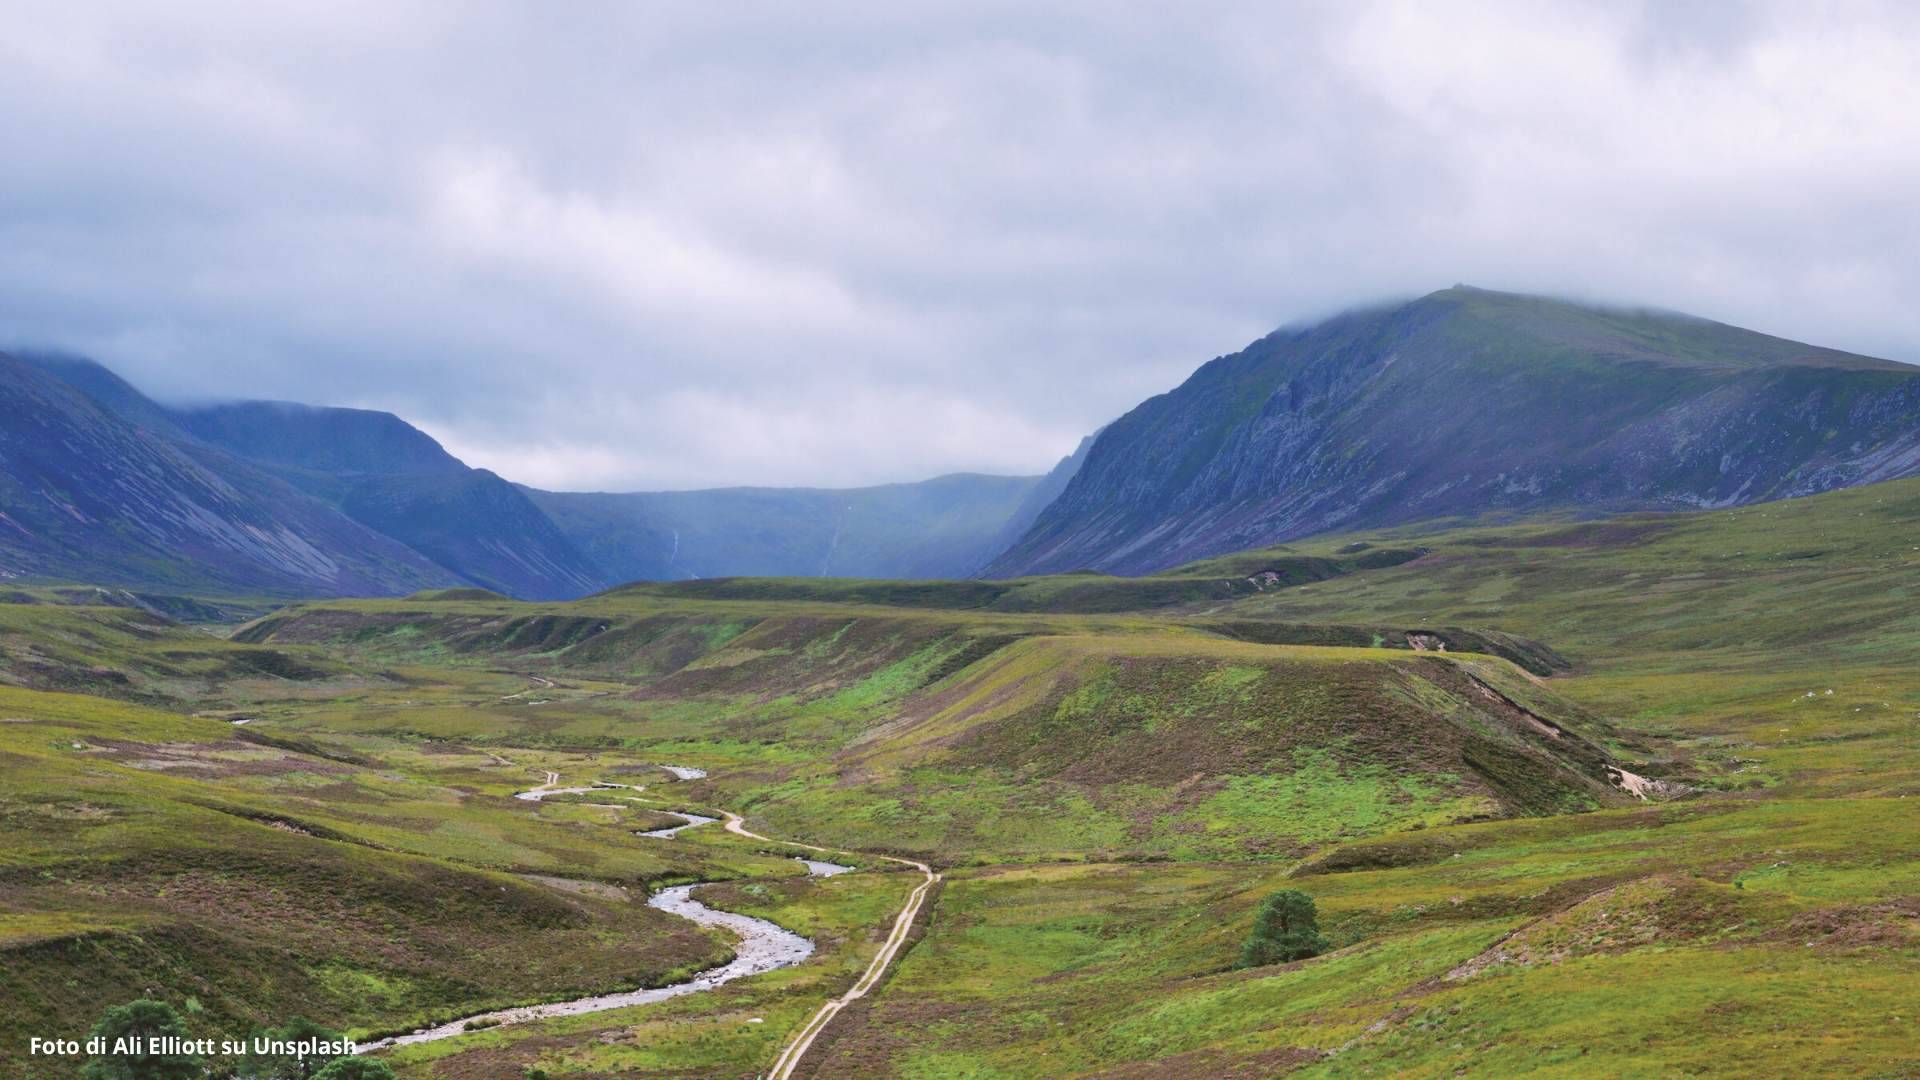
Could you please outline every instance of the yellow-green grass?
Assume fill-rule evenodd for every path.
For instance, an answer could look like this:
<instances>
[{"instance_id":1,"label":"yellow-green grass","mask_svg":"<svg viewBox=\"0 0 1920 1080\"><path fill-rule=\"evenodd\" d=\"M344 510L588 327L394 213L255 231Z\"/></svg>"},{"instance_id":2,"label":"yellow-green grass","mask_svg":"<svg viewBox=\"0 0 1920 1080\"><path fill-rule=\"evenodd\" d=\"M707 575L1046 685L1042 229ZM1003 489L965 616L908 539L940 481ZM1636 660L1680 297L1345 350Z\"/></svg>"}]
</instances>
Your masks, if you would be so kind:
<instances>
[{"instance_id":1,"label":"yellow-green grass","mask_svg":"<svg viewBox=\"0 0 1920 1080\"><path fill-rule=\"evenodd\" d=\"M734 808L769 834L873 850L928 851L957 869L894 979L830 1028L817 1075L991 1076L1232 1074L1449 1075L1460 1069L1598 1076L1773 1072L1895 1076L1915 1070L1911 1036L1920 843L1911 809L1920 750L1920 483L1903 483L1716 513L1429 527L1334 538L1185 567L1171 584L1110 588L1078 576L1020 586L1042 613L954 607L959 586L923 603L857 583L634 590L568 605L476 599L328 602L269 617L233 645L310 658L325 679L176 679L136 664L130 635L71 654L126 674L125 697L149 679L184 706L255 715L246 743L209 721L114 713L151 750L78 750L0 730L0 764L31 758L58 789L91 792L10 842L0 931L37 943L149 925L154 907L88 896L83 878L38 885L58 830L98 832L99 860L180 862L176 830L201 830L209 846L322 845L351 882L386 881L388 860L414 860L492 881L510 871L631 882L723 875L761 882L720 895L826 934L884 923L888 898L851 878L801 884L780 852L711 827L653 846L628 835L650 808ZM749 1073L828 992L804 966L637 1013L478 1034L398 1058L416 1075L474 1075L490 1067ZM1586 776L1609 760L1695 789L1687 800L1641 807L1562 777L1541 790L1422 756L1456 729L1529 751L1527 777ZM1287 886L1313 894L1336 953L1282 969L1230 970L1262 895ZM1408 644L1419 629L1464 626L1545 642L1574 668L1541 681L1495 657L1251 644L1222 635ZM361 961L308 967L313 985L387 1018L438 1007L452 989ZM647 784L631 812L509 799L546 774ZM1340 575L1255 581L1264 568L1338 558ZM136 797L167 808L146 834L111 815ZM712 769L710 780L675 785L645 770L657 761ZM1121 595L1186 607L1085 614ZM245 978L220 968L206 982L230 1002ZM134 769L138 757L193 759L187 767ZM1361 566L1366 550L1429 551Z\"/></svg>"},{"instance_id":2,"label":"yellow-green grass","mask_svg":"<svg viewBox=\"0 0 1920 1080\"><path fill-rule=\"evenodd\" d=\"M1302 1067L1305 1075L1455 1075L1455 1070L1609 1076L1686 1074L1753 1075L1757 1059L1811 1075L1898 1075L1914 1065L1912 980L1920 973L1920 883L1909 859L1920 828L1897 800L1811 800L1658 808L1440 829L1355 846L1416 848L1417 865L1336 873L1262 870L1245 864L1065 865L955 871L923 940L870 1011L840 1030L818 1065L823 1071L913 1076L1185 1075L1267 1075ZM1314 895L1336 951L1302 963L1235 972L1236 953L1260 896L1283 885Z\"/></svg>"},{"instance_id":3,"label":"yellow-green grass","mask_svg":"<svg viewBox=\"0 0 1920 1080\"><path fill-rule=\"evenodd\" d=\"M1501 662L1467 657L1446 661L1394 651L1257 646L1190 635L1027 637L936 686L894 702L895 716L848 741L820 763L742 778L740 805L779 831L853 845L861 836L884 835L894 850L926 852L947 860L1141 857L1219 858L1228 854L1298 854L1303 846L1348 836L1551 806L1598 806L1613 797L1594 765L1599 753L1572 731L1562 740L1516 731L1434 674L1468 669L1498 685L1525 684ZM1484 736L1525 751L1538 790L1516 791L1482 754ZM1593 751L1584 765L1551 754L1578 744Z\"/></svg>"},{"instance_id":4,"label":"yellow-green grass","mask_svg":"<svg viewBox=\"0 0 1920 1080\"><path fill-rule=\"evenodd\" d=\"M0 603L0 682L37 689L76 691L158 704L206 706L229 697L302 685L338 694L362 681L345 665L313 648L246 645L217 636L212 629L185 626L143 610L119 607Z\"/></svg>"},{"instance_id":5,"label":"yellow-green grass","mask_svg":"<svg viewBox=\"0 0 1920 1080\"><path fill-rule=\"evenodd\" d=\"M700 848L634 837L627 821L576 820L574 810L443 788L396 772L237 740L232 724L80 696L0 688L0 968L6 1045L32 1034L78 1036L90 1018L134 987L150 987L194 1008L193 1024L208 1035L233 1035L296 1011L360 1031L392 1029L489 1008L662 981L723 958L725 942L642 904L556 891L521 875L540 874L630 883L641 896L649 882L798 874L797 863L745 849Z\"/></svg>"},{"instance_id":6,"label":"yellow-green grass","mask_svg":"<svg viewBox=\"0 0 1920 1080\"><path fill-rule=\"evenodd\" d=\"M715 990L632 1008L494 1029L398 1050L389 1057L402 1076L471 1075L516 1075L536 1067L552 1075L621 1075L754 1076L774 1061L786 1039L822 1002L845 991L869 965L918 875L897 870L711 886L698 890L695 896L710 905L771 920L811 938L817 950L800 965L725 984Z\"/></svg>"},{"instance_id":7,"label":"yellow-green grass","mask_svg":"<svg viewBox=\"0 0 1920 1080\"><path fill-rule=\"evenodd\" d=\"M262 721L260 729L359 742L390 757L403 745L462 744L510 754L525 775L548 767L575 776L601 753L708 767L716 774L698 796L741 810L784 835L837 845L933 854L942 859L1282 856L1338 838L1496 814L1587 808L1623 798L1604 773L1606 726L1568 707L1502 659L1381 649L1261 645L1182 628L1006 637L974 650L972 636L891 616L768 621L624 696L543 686L538 707L415 679L406 698L339 707L282 702ZM1494 690L1556 724L1564 737L1502 713L1477 686ZM438 773L448 783L481 784L490 769L457 755L458 770Z\"/></svg>"}]
</instances>

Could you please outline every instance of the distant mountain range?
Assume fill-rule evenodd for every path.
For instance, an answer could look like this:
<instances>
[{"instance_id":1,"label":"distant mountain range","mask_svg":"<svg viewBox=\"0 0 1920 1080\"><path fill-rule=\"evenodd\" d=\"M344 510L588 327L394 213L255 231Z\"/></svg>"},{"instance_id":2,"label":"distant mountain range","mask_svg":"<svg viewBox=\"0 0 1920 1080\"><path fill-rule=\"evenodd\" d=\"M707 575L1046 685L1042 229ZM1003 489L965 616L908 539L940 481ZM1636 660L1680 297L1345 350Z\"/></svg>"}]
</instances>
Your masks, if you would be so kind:
<instances>
[{"instance_id":1,"label":"distant mountain range","mask_svg":"<svg viewBox=\"0 0 1920 1080\"><path fill-rule=\"evenodd\" d=\"M1006 548L1005 531L1042 478L955 474L921 482L845 490L746 488L677 492L612 494L557 493L526 489L528 495L586 554L619 580L668 580L725 576L822 576L892 578L946 578L967 576Z\"/></svg>"},{"instance_id":2,"label":"distant mountain range","mask_svg":"<svg viewBox=\"0 0 1920 1080\"><path fill-rule=\"evenodd\" d=\"M425 433L386 412L255 401L183 406L159 404L93 361L48 353L0 357L0 581L63 581L213 595L299 596L376 595L476 586L527 599L570 598L625 582L746 575L900 578L1005 577L1076 570L1138 573L1312 534L1446 517L1563 508L1587 513L1717 506L1779 498L1920 473L1920 368L1810 346L1699 319L1454 287L1407 303L1381 306L1278 332L1202 367L1178 389L1151 399L1088 439L1045 477L954 476L853 490L748 488L658 493L556 493L523 487L459 461Z\"/></svg>"},{"instance_id":3,"label":"distant mountain range","mask_svg":"<svg viewBox=\"0 0 1920 1080\"><path fill-rule=\"evenodd\" d=\"M0 357L0 449L11 464L0 493L0 573L13 579L82 581L147 589L275 595L385 595L468 584L527 599L571 598L632 580L751 574L787 576L964 577L1007 546L1043 507L1028 500L1049 478L961 475L862 489L729 489L664 493L570 494L522 488L458 460L426 434L387 412L258 401L178 406L158 404L97 362L54 353Z\"/></svg>"},{"instance_id":4,"label":"distant mountain range","mask_svg":"<svg viewBox=\"0 0 1920 1080\"><path fill-rule=\"evenodd\" d=\"M1920 473L1920 368L1821 348L1678 314L1618 310L1457 286L1410 302L1348 313L1314 325L1282 329L1235 354L1210 361L1177 389L1146 401L1101 432L1076 475L1022 538L983 570L992 578L1089 568L1128 575L1324 532L1456 516L1563 508L1589 512L1714 507L1788 497Z\"/></svg>"}]
</instances>

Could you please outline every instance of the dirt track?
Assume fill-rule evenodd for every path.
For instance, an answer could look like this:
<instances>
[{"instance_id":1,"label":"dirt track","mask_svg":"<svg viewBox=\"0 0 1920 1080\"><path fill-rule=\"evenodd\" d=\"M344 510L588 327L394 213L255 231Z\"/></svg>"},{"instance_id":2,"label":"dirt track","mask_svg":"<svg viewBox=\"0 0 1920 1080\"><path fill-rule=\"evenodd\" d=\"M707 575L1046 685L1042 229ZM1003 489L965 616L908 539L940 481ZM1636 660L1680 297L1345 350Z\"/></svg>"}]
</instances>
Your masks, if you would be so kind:
<instances>
[{"instance_id":1,"label":"dirt track","mask_svg":"<svg viewBox=\"0 0 1920 1080\"><path fill-rule=\"evenodd\" d=\"M880 980L905 944L913 923L933 885L942 878L925 863L889 856L870 856L913 867L923 874L924 880L910 893L906 903L897 915L887 940L856 984L839 997L826 1002L791 1040L768 1074L769 1080L788 1080L819 1034L846 1005L865 996ZM727 831L768 842L782 843L828 854L842 853L861 854L786 841L776 841L745 829L742 817L725 810Z\"/></svg>"},{"instance_id":2,"label":"dirt track","mask_svg":"<svg viewBox=\"0 0 1920 1080\"><path fill-rule=\"evenodd\" d=\"M800 963L814 951L813 943L769 921L709 908L691 898L692 885L665 889L648 900L649 905L707 926L723 926L741 938L732 962L667 987L617 993L489 1012L367 1044L363 1049L372 1050L451 1037L476 1029L640 1005L713 988L735 979ZM855 855L913 867L923 875L894 920L887 940L852 988L824 1004L789 1041L767 1076L774 1080L788 1080L820 1033L843 1008L872 991L901 951L930 890L942 877L923 862L774 839L748 830L740 816L724 809L727 831L755 840L826 854ZM560 774L548 771L541 786L514 795L518 799L537 802L550 795L585 793L615 789L643 790L639 787L604 783L560 788ZM812 876L830 876L850 869L834 863L802 859ZM677 812L688 824L646 835L667 835L715 820ZM662 766L682 780L705 777L704 770L674 766Z\"/></svg>"}]
</instances>

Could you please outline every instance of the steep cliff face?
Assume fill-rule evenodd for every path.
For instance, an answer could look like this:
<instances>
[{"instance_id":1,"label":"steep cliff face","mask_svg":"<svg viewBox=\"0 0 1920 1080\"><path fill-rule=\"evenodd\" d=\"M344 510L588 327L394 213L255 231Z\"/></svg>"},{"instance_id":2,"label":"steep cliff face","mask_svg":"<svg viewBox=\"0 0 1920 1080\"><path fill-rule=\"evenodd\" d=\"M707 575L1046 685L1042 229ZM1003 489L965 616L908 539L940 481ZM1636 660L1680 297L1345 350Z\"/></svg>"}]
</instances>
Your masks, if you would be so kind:
<instances>
[{"instance_id":1,"label":"steep cliff face","mask_svg":"<svg viewBox=\"0 0 1920 1080\"><path fill-rule=\"evenodd\" d=\"M991 544L991 556L996 557L1016 544L1027 532L1044 511L1064 492L1071 481L1083 466L1100 430L1082 439L1071 454L1063 458L1029 490L1011 516L999 529ZM975 577L992 558L983 556L964 572Z\"/></svg>"},{"instance_id":2,"label":"steep cliff face","mask_svg":"<svg viewBox=\"0 0 1920 1080\"><path fill-rule=\"evenodd\" d=\"M1203 367L1178 389L1149 400L1101 432L1078 473L1020 541L985 569L991 577L1087 568L1132 573L1315 533L1456 515L1566 507L1596 511L1719 506L1792 496L1920 473L1920 369L1802 344L1680 315L1600 309L1565 302L1457 287L1404 304L1349 313L1309 327L1285 329Z\"/></svg>"}]
</instances>

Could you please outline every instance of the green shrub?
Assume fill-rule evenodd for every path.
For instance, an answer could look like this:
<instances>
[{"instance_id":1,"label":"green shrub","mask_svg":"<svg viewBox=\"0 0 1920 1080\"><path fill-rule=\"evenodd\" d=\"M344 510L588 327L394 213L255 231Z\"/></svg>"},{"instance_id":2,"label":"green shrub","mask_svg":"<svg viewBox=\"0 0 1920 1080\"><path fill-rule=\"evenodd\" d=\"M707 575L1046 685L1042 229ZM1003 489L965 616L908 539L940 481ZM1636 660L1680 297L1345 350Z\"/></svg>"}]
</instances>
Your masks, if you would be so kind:
<instances>
[{"instance_id":1,"label":"green shrub","mask_svg":"<svg viewBox=\"0 0 1920 1080\"><path fill-rule=\"evenodd\" d=\"M1326 951L1329 943L1318 932L1316 907L1311 897L1297 890L1283 890L1266 897L1257 913L1253 929L1242 951L1241 967L1254 967L1309 958Z\"/></svg>"},{"instance_id":2,"label":"green shrub","mask_svg":"<svg viewBox=\"0 0 1920 1080\"><path fill-rule=\"evenodd\" d=\"M173 1008L160 1000L142 999L108 1009L90 1033L92 1037L103 1039L108 1052L94 1055L81 1073L88 1080L195 1080L203 1074L198 1056L184 1053L149 1053L151 1040L164 1037L189 1038L186 1026ZM128 1040L139 1047L139 1052L113 1052L118 1040Z\"/></svg>"}]
</instances>

